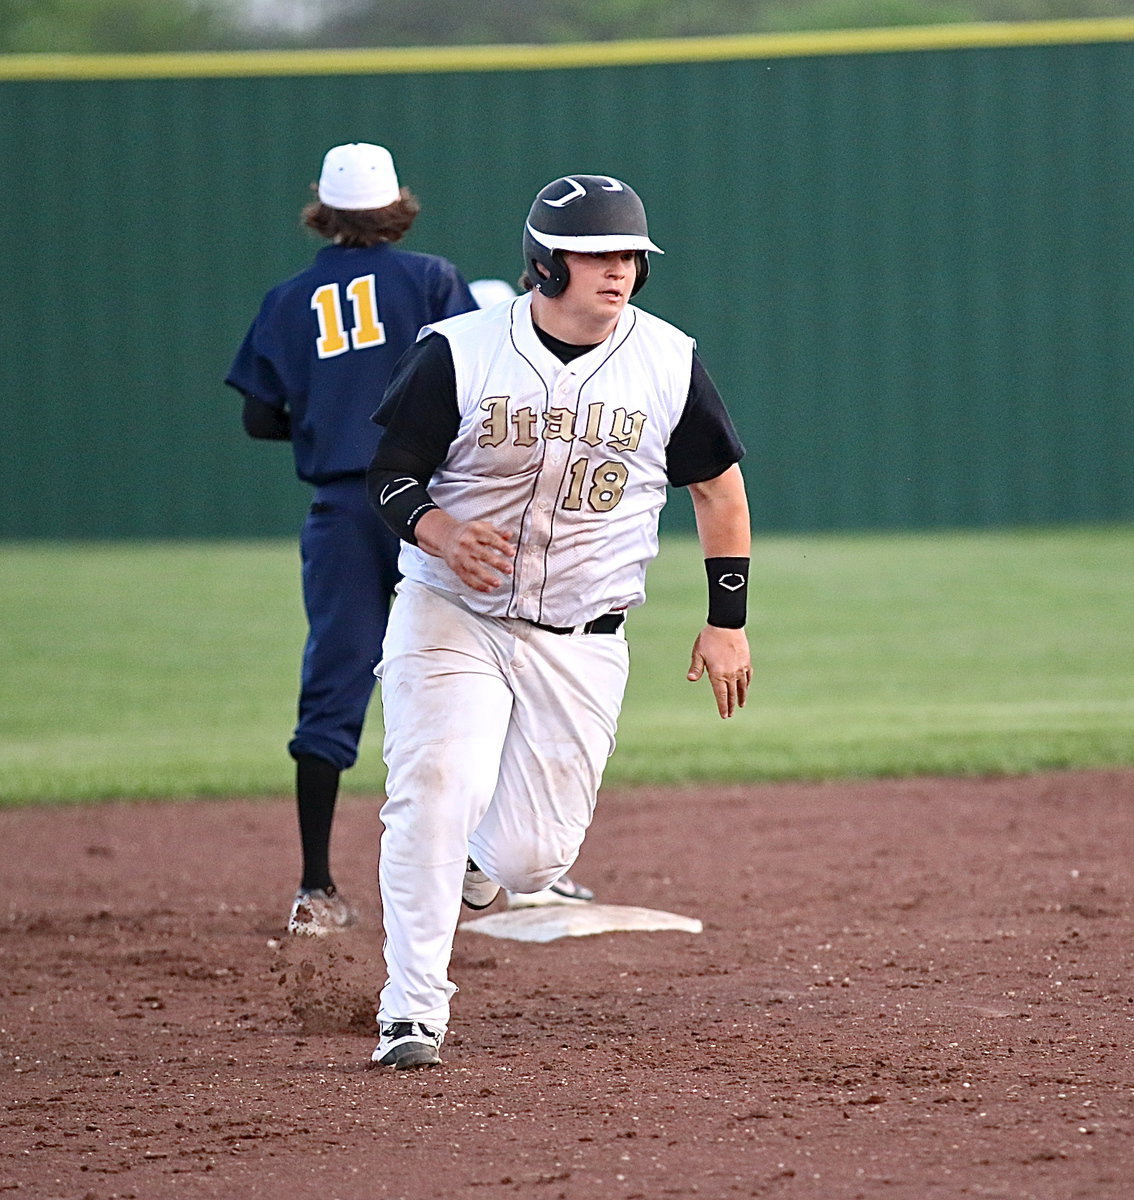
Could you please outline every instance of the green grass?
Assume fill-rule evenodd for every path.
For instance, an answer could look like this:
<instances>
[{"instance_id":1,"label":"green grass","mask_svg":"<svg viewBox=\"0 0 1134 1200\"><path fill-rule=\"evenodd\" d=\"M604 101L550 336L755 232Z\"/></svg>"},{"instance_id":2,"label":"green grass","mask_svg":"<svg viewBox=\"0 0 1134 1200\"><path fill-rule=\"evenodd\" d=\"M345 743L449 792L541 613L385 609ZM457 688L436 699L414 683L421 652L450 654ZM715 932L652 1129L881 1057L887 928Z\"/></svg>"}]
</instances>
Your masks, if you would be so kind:
<instances>
[{"instance_id":1,"label":"green grass","mask_svg":"<svg viewBox=\"0 0 1134 1200\"><path fill-rule=\"evenodd\" d=\"M689 647L704 615L704 581L699 552L693 539L668 538L649 576L649 603L630 618L633 672L608 784L1007 772L1134 764L1134 526L999 532L758 538L754 547L750 631L756 675L750 706L729 723L718 719L706 684L685 681ZM285 793L291 787L291 766L284 749L293 720L303 625L296 550L291 542L145 544L6 544L0 557L0 607L5 643L0 662L0 803L128 797ZM359 766L346 777L351 791L381 790L380 709L375 703Z\"/></svg>"}]
</instances>

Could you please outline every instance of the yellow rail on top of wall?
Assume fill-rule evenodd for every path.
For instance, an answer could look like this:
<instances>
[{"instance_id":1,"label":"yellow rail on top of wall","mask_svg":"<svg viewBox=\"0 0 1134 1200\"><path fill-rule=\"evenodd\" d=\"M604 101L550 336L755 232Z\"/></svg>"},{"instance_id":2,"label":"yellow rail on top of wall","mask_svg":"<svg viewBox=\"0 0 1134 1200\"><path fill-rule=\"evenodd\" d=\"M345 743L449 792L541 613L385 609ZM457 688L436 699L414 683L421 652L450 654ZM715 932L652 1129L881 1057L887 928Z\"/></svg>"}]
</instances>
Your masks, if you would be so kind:
<instances>
[{"instance_id":1,"label":"yellow rail on top of wall","mask_svg":"<svg viewBox=\"0 0 1134 1200\"><path fill-rule=\"evenodd\" d=\"M772 34L577 43L414 47L363 49L132 54L0 54L0 80L33 80L371 74L531 70L896 52L993 47L1134 41L1134 18L955 24Z\"/></svg>"}]
</instances>

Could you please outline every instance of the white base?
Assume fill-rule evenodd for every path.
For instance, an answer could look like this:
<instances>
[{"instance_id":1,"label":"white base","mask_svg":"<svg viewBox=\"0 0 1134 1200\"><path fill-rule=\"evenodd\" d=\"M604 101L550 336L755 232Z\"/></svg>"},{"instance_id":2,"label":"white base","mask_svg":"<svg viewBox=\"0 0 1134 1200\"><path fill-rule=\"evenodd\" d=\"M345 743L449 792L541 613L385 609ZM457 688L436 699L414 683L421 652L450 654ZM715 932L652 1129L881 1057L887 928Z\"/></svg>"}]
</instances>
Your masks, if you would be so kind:
<instances>
[{"instance_id":1,"label":"white base","mask_svg":"<svg viewBox=\"0 0 1134 1200\"><path fill-rule=\"evenodd\" d=\"M527 942L546 942L569 936L585 936L616 931L677 931L693 933L702 933L703 926L700 920L666 912L636 907L589 903L574 905L551 905L543 907L515 909L465 921L460 928L494 937Z\"/></svg>"}]
</instances>

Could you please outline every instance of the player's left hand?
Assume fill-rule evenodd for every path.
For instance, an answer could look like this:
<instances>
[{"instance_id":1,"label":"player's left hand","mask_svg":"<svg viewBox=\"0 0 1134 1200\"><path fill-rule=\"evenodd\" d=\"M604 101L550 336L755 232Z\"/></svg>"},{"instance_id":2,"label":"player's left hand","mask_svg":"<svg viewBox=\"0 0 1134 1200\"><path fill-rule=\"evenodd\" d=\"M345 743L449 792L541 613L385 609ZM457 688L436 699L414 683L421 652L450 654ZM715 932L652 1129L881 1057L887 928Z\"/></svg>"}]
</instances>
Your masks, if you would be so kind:
<instances>
[{"instance_id":1,"label":"player's left hand","mask_svg":"<svg viewBox=\"0 0 1134 1200\"><path fill-rule=\"evenodd\" d=\"M720 715L725 720L745 705L752 674L748 641L744 630L705 625L694 644L687 679L696 682L707 672Z\"/></svg>"}]
</instances>

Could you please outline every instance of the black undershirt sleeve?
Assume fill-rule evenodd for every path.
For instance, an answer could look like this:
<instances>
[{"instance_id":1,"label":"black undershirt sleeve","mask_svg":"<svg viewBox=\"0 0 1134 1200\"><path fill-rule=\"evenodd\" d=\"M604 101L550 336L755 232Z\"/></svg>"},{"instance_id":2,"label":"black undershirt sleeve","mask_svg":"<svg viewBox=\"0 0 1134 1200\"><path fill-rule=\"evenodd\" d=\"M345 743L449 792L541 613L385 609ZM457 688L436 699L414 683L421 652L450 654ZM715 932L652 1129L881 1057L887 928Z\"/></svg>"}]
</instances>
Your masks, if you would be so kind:
<instances>
[{"instance_id":1,"label":"black undershirt sleeve","mask_svg":"<svg viewBox=\"0 0 1134 1200\"><path fill-rule=\"evenodd\" d=\"M396 367L381 404L371 419L383 428L383 434L366 474L369 503L399 538L416 545L415 527L425 513L437 507L429 495L427 486L438 465L444 460L459 426L454 365L448 340L432 333L405 352Z\"/></svg>"},{"instance_id":2,"label":"black undershirt sleeve","mask_svg":"<svg viewBox=\"0 0 1134 1200\"><path fill-rule=\"evenodd\" d=\"M381 403L371 420L384 429L375 460L380 465L383 448L389 444L412 453L436 467L446 456L459 427L459 414L456 397L456 377L450 344L444 336L432 332L404 352L394 370Z\"/></svg>"},{"instance_id":3,"label":"black undershirt sleeve","mask_svg":"<svg viewBox=\"0 0 1134 1200\"><path fill-rule=\"evenodd\" d=\"M291 441L290 413L285 409L276 408L265 403L253 395L245 394L242 415L242 422L246 433L254 439Z\"/></svg>"},{"instance_id":4,"label":"black undershirt sleeve","mask_svg":"<svg viewBox=\"0 0 1134 1200\"><path fill-rule=\"evenodd\" d=\"M688 398L683 413L674 429L667 447L667 479L672 486L681 487L715 478L741 459L745 451L718 391L698 355L694 352Z\"/></svg>"},{"instance_id":5,"label":"black undershirt sleeve","mask_svg":"<svg viewBox=\"0 0 1134 1200\"><path fill-rule=\"evenodd\" d=\"M418 522L424 514L438 507L428 493L427 486L434 468L412 454L392 448L384 458L385 466L377 466L373 460L366 473L367 493L370 504L395 535L411 544L417 544L415 530Z\"/></svg>"}]
</instances>

